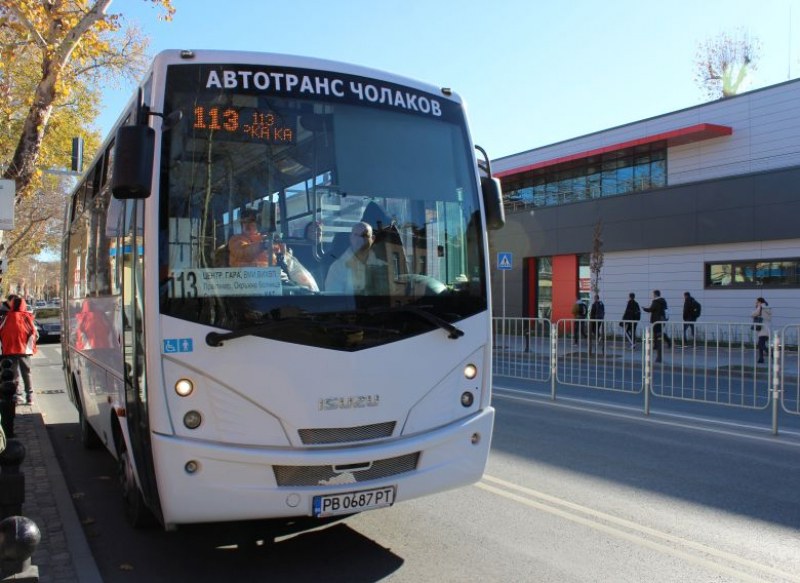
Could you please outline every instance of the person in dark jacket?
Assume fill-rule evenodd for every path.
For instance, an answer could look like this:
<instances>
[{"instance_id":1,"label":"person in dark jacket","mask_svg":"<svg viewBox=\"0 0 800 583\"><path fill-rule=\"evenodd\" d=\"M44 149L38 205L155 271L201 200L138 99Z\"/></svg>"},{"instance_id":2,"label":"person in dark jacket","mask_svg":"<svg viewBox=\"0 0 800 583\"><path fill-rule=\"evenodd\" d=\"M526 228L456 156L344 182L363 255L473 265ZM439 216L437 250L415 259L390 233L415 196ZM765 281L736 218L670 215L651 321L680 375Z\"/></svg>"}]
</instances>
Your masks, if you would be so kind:
<instances>
[{"instance_id":1,"label":"person in dark jacket","mask_svg":"<svg viewBox=\"0 0 800 583\"><path fill-rule=\"evenodd\" d=\"M692 341L694 342L695 338L695 323L699 317L701 308L699 303L688 291L684 293L684 304L682 317L684 322L683 327L683 341L684 345L688 345L688 332L691 332Z\"/></svg>"},{"instance_id":2,"label":"person in dark jacket","mask_svg":"<svg viewBox=\"0 0 800 583\"><path fill-rule=\"evenodd\" d=\"M641 319L641 307L635 299L635 293L631 292L623 315L625 335L632 349L636 349L636 339L638 323Z\"/></svg>"},{"instance_id":3,"label":"person in dark jacket","mask_svg":"<svg viewBox=\"0 0 800 583\"><path fill-rule=\"evenodd\" d=\"M573 305L571 313L574 321L573 324L573 343L577 345L579 342L579 337L587 338L586 318L588 314L588 310L586 305L583 301L579 295Z\"/></svg>"},{"instance_id":4,"label":"person in dark jacket","mask_svg":"<svg viewBox=\"0 0 800 583\"><path fill-rule=\"evenodd\" d=\"M9 309L5 316L0 324L0 351L4 359L12 360L12 369L18 379L21 375L24 388L24 398L18 385L17 390L17 404L33 405L33 391L31 379L31 367L30 356L36 352L36 343L38 339L38 334L34 325L32 312L28 311L26 301L20 297L14 297L9 302Z\"/></svg>"},{"instance_id":5,"label":"person in dark jacket","mask_svg":"<svg viewBox=\"0 0 800 583\"><path fill-rule=\"evenodd\" d=\"M665 299L661 297L661 290L653 290L653 299L649 307L643 307L644 311L650 313L650 323L653 324L653 344L657 354L656 362L661 362L662 358L662 338L671 349L672 343L671 339L664 329L664 324L668 319L667 313L668 305Z\"/></svg>"},{"instance_id":6,"label":"person in dark jacket","mask_svg":"<svg viewBox=\"0 0 800 583\"><path fill-rule=\"evenodd\" d=\"M595 341L604 345L605 341L604 332L604 326L605 310L604 303L600 299L598 294L594 294L594 298L590 308L589 319L590 317L590 332Z\"/></svg>"}]
</instances>

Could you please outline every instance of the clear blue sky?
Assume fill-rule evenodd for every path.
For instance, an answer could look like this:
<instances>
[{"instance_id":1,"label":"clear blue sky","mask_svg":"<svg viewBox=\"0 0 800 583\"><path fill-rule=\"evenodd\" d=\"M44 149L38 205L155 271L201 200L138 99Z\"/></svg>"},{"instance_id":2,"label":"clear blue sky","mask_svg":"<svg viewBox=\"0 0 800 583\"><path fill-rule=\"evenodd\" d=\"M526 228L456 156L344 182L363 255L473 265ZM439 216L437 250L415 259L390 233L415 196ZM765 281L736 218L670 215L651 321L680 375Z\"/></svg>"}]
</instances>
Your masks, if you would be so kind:
<instances>
[{"instance_id":1,"label":"clear blue sky","mask_svg":"<svg viewBox=\"0 0 800 583\"><path fill-rule=\"evenodd\" d=\"M172 22L157 21L159 10L145 0L114 0L108 12L124 14L128 22L135 23L151 38L150 54L169 48L253 50L323 57L382 69L454 89L467 101L474 140L496 158L702 103L705 97L694 81L694 62L699 42L723 33L743 29L761 42L761 56L751 89L800 77L800 0L675 0L657 3L638 0L572 1L495 0L172 0L177 11ZM104 134L110 129L133 88L104 91L104 110L96 125Z\"/></svg>"}]
</instances>

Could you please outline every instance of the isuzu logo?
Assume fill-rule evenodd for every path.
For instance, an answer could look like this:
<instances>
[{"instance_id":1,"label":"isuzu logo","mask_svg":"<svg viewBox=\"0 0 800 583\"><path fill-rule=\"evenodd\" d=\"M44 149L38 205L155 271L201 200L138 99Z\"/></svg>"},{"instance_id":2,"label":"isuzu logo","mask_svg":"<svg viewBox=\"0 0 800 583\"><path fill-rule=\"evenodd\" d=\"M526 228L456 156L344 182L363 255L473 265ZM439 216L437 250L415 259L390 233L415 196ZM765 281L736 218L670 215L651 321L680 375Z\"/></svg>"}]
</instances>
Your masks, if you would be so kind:
<instances>
[{"instance_id":1,"label":"isuzu logo","mask_svg":"<svg viewBox=\"0 0 800 583\"><path fill-rule=\"evenodd\" d=\"M339 397L333 397L321 398L319 401L319 410L322 411L330 410L351 409L371 407L376 407L379 405L380 397L377 393L373 395L358 395Z\"/></svg>"}]
</instances>

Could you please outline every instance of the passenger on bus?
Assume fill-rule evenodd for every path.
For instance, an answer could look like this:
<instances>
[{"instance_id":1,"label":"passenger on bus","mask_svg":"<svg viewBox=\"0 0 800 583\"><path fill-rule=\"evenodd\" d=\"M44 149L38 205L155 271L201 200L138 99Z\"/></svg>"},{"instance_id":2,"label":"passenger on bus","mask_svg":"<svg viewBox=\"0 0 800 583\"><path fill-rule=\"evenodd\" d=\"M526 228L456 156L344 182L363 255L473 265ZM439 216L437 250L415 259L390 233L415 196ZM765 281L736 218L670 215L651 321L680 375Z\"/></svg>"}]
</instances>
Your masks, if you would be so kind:
<instances>
[{"instance_id":1,"label":"passenger on bus","mask_svg":"<svg viewBox=\"0 0 800 583\"><path fill-rule=\"evenodd\" d=\"M316 281L324 282L326 269L333 259L329 254L323 251L322 238L322 226L320 222L316 221L311 221L305 225L302 241L298 242L291 250L293 257L301 263L312 275Z\"/></svg>"},{"instance_id":2,"label":"passenger on bus","mask_svg":"<svg viewBox=\"0 0 800 583\"><path fill-rule=\"evenodd\" d=\"M326 278L325 287L326 292L340 292L344 294L378 294L385 293L388 288L388 272L386 262L377 258L372 249L374 239L372 227L368 223L358 222L352 227L350 235L350 246L331 266Z\"/></svg>"},{"instance_id":3,"label":"passenger on bus","mask_svg":"<svg viewBox=\"0 0 800 583\"><path fill-rule=\"evenodd\" d=\"M273 240L272 253L268 253L267 238L258 231L256 211L247 208L240 214L240 221L242 229L241 234L232 236L228 242L229 256L229 263L231 267L264 267L277 266L281 267L282 275L286 280L313 291L320 291L316 281L309 271L296 259L288 248L277 240Z\"/></svg>"}]
</instances>

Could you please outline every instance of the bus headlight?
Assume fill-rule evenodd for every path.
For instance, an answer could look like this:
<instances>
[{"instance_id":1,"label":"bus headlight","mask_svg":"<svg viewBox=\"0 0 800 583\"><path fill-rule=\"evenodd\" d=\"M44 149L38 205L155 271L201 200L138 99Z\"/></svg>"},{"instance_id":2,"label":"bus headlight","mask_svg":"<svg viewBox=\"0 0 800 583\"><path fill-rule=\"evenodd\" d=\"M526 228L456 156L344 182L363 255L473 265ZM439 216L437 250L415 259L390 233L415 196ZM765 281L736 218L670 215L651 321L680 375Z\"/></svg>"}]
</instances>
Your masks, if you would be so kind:
<instances>
[{"instance_id":1,"label":"bus headlight","mask_svg":"<svg viewBox=\"0 0 800 583\"><path fill-rule=\"evenodd\" d=\"M184 414L183 421L185 426L190 429L195 429L201 425L202 419L201 415L198 411L192 410Z\"/></svg>"},{"instance_id":2,"label":"bus headlight","mask_svg":"<svg viewBox=\"0 0 800 583\"><path fill-rule=\"evenodd\" d=\"M466 365L464 369L464 374L467 379L470 380L474 379L478 373L477 365L471 364Z\"/></svg>"},{"instance_id":3,"label":"bus headlight","mask_svg":"<svg viewBox=\"0 0 800 583\"><path fill-rule=\"evenodd\" d=\"M461 396L460 401L463 407L467 408L472 406L474 402L474 397L473 393L469 391L465 391Z\"/></svg>"},{"instance_id":4,"label":"bus headlight","mask_svg":"<svg viewBox=\"0 0 800 583\"><path fill-rule=\"evenodd\" d=\"M179 396L184 397L188 396L192 393L194 388L191 380L184 378L177 380L175 387L175 391Z\"/></svg>"}]
</instances>

